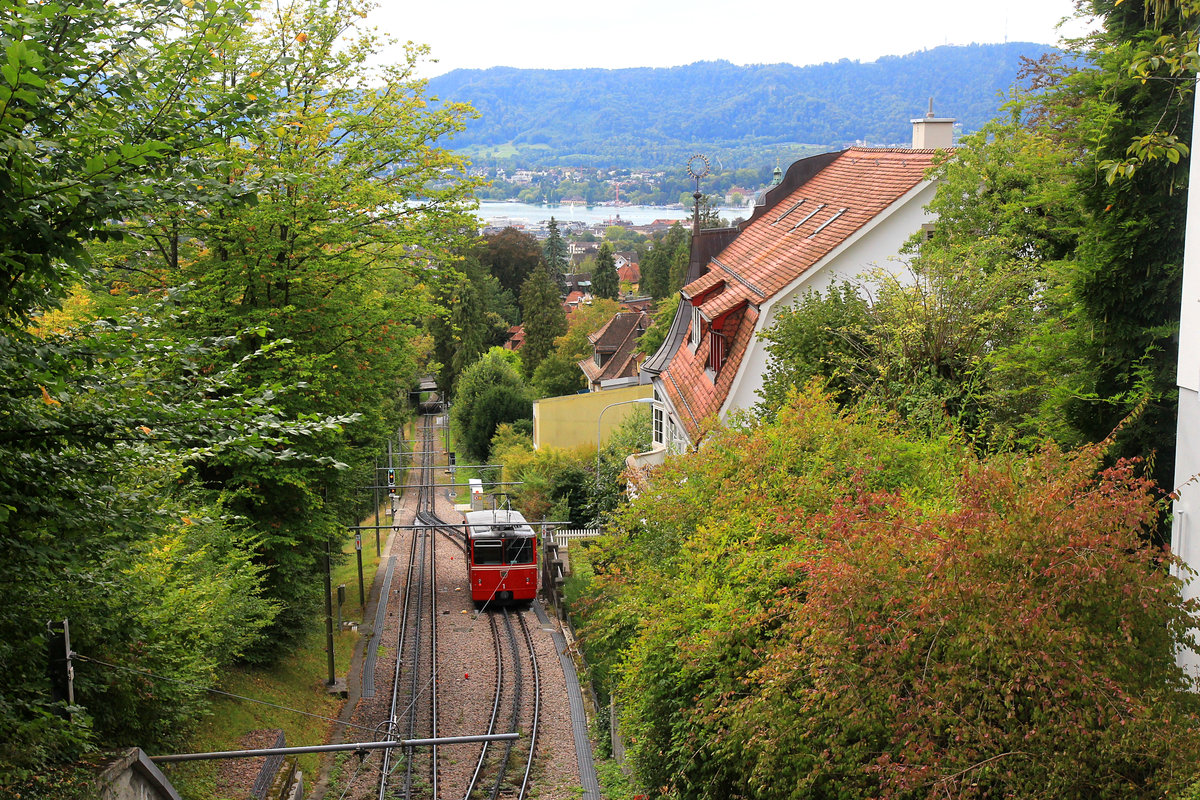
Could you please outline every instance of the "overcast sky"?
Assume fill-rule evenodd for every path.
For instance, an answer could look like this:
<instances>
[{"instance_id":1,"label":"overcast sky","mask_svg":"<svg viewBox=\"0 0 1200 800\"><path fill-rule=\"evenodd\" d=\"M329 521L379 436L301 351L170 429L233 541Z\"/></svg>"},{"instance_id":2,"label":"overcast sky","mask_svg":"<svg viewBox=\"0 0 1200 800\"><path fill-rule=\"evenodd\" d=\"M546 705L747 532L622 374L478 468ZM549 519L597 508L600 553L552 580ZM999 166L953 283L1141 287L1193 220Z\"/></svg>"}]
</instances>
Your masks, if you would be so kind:
<instances>
[{"instance_id":1,"label":"overcast sky","mask_svg":"<svg viewBox=\"0 0 1200 800\"><path fill-rule=\"evenodd\" d=\"M860 0L855 2L696 0L610 0L600 3L474 0L385 1L369 18L382 31L399 39L428 44L439 63L426 65L420 72L426 78L458 68L516 67L545 68L676 66L702 60L727 60L737 64L771 63L814 64L843 59L872 61L883 55L901 55L941 45L1022 41L1052 44L1059 42L1058 22L1073 13L1073 0ZM1083 29L1074 23L1067 31L1074 35Z\"/></svg>"}]
</instances>

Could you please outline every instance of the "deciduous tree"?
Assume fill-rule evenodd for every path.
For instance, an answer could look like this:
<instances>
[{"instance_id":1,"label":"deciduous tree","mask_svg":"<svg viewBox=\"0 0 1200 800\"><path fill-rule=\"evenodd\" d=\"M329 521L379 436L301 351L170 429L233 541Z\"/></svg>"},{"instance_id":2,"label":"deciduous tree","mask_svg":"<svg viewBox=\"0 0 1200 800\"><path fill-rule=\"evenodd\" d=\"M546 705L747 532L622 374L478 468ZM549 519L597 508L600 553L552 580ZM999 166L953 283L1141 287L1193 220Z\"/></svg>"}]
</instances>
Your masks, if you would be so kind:
<instances>
[{"instance_id":1,"label":"deciduous tree","mask_svg":"<svg viewBox=\"0 0 1200 800\"><path fill-rule=\"evenodd\" d=\"M222 518L210 494L191 480L194 464L217 453L266 458L293 440L338 428L338 421L314 414L299 422L279 409L280 386L239 387L240 376L258 356L244 350L220 368L203 370L201 363L234 344L228 336L206 341L164 332L162 320L180 311L173 301L128 317L114 315L93 324L87 303L73 302L68 314L51 312L73 289L76 302L91 275L87 246L126 234L130 218L168 204L229 207L247 190L208 177L197 153L258 126L273 96L269 75L235 88L221 82L221 51L234 44L250 21L250 8L238 2L139 4L85 0L69 5L11 2L0 17L0 47L4 52L0 92L0 462L0 567L5 585L21 585L22 601L0 607L0 658L6 666L6 690L0 702L0 793L9 796L69 796L72 786L56 782L54 768L96 744L165 743L178 737L204 706L199 693L171 680L207 685L254 641L274 610L260 595L261 566L251 564L244 532ZM49 697L44 672L47 620L67 618L72 622L78 708L72 722ZM164 683L127 670L140 668L167 677Z\"/></svg>"},{"instance_id":2,"label":"deciduous tree","mask_svg":"<svg viewBox=\"0 0 1200 800\"><path fill-rule=\"evenodd\" d=\"M545 357L534 371L530 384L536 397L547 397L571 394L584 390L588 384L578 362L594 357L594 349L589 338L615 315L620 312L620 305L612 300L596 300L590 305L582 305L568 316L568 331L555 340L553 350Z\"/></svg>"},{"instance_id":3,"label":"deciduous tree","mask_svg":"<svg viewBox=\"0 0 1200 800\"><path fill-rule=\"evenodd\" d=\"M794 396L772 424L740 424L711 437L698 453L664 463L614 525L615 538L591 555L598 576L581 630L607 668L622 674L617 691L631 762L642 787L687 798L834 796L846 798L966 796L1159 797L1190 784L1198 741L1193 730L1200 706L1173 654L1197 621L1168 568L1173 558L1144 538L1158 513L1156 494L1136 463L1099 471L1101 448L978 458L951 437L920 438L871 411L839 412L828 398L812 392Z\"/></svg>"},{"instance_id":4,"label":"deciduous tree","mask_svg":"<svg viewBox=\"0 0 1200 800\"><path fill-rule=\"evenodd\" d=\"M215 457L201 467L202 478L223 488L226 509L247 519L260 531L260 560L268 565L271 594L284 605L269 641L279 649L300 635L319 602L324 550L339 538L354 513L356 490L371 467L366 445L385 439L405 415L404 401L418 369L413 342L431 308L423 285L430 263L455 264L466 224L462 205L471 193L457 157L440 146L443 138L462 128L467 110L458 104L429 105L421 82L412 75L425 50L411 45L400 60L378 65L372 59L383 44L364 20L370 6L357 0L331 5L315 0L301 0L273 9L238 51L221 54L227 75L250 75L282 64L269 121L206 152L209 164L231 183L253 185L255 203L232 209L200 209L187 215L183 232L205 245L193 260L180 262L173 279L194 283L193 307L180 326L203 337L241 331L245 351L274 344L276 358L256 363L240 377L249 385L280 382L300 389L280 402L293 413L360 414L351 431L315 437L295 446L304 453L322 453L352 470ZM459 319L459 366L482 349L482 338L470 319ZM145 230L167 238L177 217L165 215L145 219Z\"/></svg>"},{"instance_id":5,"label":"deciduous tree","mask_svg":"<svg viewBox=\"0 0 1200 800\"><path fill-rule=\"evenodd\" d=\"M1095 67L1079 71L1064 87L1063 101L1080 106L1080 98L1094 105L1091 127L1080 131L1094 142L1093 157L1081 165L1077 186L1090 219L1079 246L1079 269L1073 284L1088 323L1094 378L1087 395L1071 409L1073 420L1088 437L1102 438L1147 397L1144 410L1117 434L1122 455L1146 455L1157 451L1156 476L1163 488L1173 482L1176 395L1175 378L1188 172L1186 143L1190 140L1194 95L1196 6L1190 2L1127 2L1095 0L1084 5L1101 23L1086 45L1094 55Z\"/></svg>"},{"instance_id":6,"label":"deciduous tree","mask_svg":"<svg viewBox=\"0 0 1200 800\"><path fill-rule=\"evenodd\" d=\"M522 232L510 226L497 233L485 236L479 257L480 261L499 282L502 287L514 295L518 294L525 280L542 259L542 249L537 240L532 234Z\"/></svg>"},{"instance_id":7,"label":"deciduous tree","mask_svg":"<svg viewBox=\"0 0 1200 800\"><path fill-rule=\"evenodd\" d=\"M520 375L501 352L494 348L460 374L457 391L451 414L459 436L458 440L467 454L479 463L487 463L493 435L501 424L532 419L532 405Z\"/></svg>"}]
</instances>

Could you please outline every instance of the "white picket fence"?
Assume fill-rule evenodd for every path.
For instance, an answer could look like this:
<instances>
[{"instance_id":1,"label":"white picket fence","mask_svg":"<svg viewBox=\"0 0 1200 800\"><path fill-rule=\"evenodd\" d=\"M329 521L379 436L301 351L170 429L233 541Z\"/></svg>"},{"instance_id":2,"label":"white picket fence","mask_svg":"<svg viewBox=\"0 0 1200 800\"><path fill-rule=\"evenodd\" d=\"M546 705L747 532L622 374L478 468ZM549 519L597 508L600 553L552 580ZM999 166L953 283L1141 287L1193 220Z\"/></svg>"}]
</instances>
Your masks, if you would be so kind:
<instances>
[{"instance_id":1,"label":"white picket fence","mask_svg":"<svg viewBox=\"0 0 1200 800\"><path fill-rule=\"evenodd\" d=\"M565 548L569 547L569 542L575 540L597 538L604 534L603 529L595 528L597 529L558 529L553 532L553 536L556 544L560 547Z\"/></svg>"}]
</instances>

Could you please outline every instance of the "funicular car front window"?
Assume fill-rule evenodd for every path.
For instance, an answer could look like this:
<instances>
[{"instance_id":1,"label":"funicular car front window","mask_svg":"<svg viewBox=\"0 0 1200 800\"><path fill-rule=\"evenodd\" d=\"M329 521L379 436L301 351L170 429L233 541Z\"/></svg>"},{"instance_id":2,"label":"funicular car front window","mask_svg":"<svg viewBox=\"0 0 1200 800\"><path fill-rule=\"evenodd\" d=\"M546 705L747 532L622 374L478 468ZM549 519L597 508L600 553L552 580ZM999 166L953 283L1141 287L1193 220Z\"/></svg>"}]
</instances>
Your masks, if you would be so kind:
<instances>
[{"instance_id":1,"label":"funicular car front window","mask_svg":"<svg viewBox=\"0 0 1200 800\"><path fill-rule=\"evenodd\" d=\"M534 562L533 538L520 538L506 540L506 563L511 564L530 564Z\"/></svg>"},{"instance_id":2,"label":"funicular car front window","mask_svg":"<svg viewBox=\"0 0 1200 800\"><path fill-rule=\"evenodd\" d=\"M474 552L474 563L478 565L500 565L502 562L502 541L476 541L473 546Z\"/></svg>"}]
</instances>

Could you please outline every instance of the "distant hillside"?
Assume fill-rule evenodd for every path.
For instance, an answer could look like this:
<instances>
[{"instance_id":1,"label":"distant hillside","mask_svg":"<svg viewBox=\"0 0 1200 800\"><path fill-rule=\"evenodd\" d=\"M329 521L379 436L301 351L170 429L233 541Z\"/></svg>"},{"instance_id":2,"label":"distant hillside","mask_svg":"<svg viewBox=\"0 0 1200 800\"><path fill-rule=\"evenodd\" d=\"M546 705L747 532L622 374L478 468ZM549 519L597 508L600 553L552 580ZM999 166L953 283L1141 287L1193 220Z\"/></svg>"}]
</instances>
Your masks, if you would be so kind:
<instances>
[{"instance_id":1,"label":"distant hillside","mask_svg":"<svg viewBox=\"0 0 1200 800\"><path fill-rule=\"evenodd\" d=\"M966 133L977 129L998 114L1001 97L1013 83L1024 58L1037 58L1054 48L1030 43L984 45L950 46L863 63L848 60L806 67L784 64L737 66L720 60L672 68L534 70L499 67L485 70L457 70L430 80L430 92L443 100L468 101L483 115L452 143L480 160L520 154L540 164L593 164L599 166L647 166L678 162L699 147L714 154L754 153L759 161L763 152L808 145L826 149L864 140L878 144L911 142L910 119L924 114L932 95L936 114L956 117Z\"/></svg>"}]
</instances>

